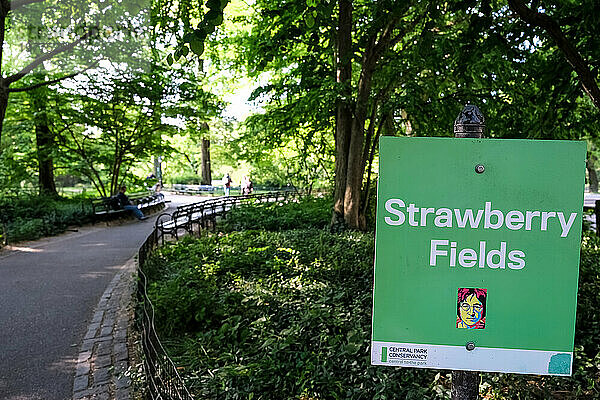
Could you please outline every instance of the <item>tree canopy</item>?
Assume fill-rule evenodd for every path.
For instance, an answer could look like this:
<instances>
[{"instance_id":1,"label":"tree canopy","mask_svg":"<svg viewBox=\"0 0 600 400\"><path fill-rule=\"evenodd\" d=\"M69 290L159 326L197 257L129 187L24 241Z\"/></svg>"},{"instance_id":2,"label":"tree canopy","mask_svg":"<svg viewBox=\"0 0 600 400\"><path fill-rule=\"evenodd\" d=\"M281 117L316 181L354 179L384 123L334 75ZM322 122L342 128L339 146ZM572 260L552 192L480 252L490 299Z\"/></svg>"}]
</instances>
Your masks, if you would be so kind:
<instances>
[{"instance_id":1,"label":"tree canopy","mask_svg":"<svg viewBox=\"0 0 600 400\"><path fill-rule=\"evenodd\" d=\"M256 182L310 188L318 185L334 192L332 226L364 229L378 160L377 140L380 135L451 136L453 121L466 103L477 104L487 119L487 136L506 138L589 140L591 170L597 158L599 41L596 3L499 1L450 1L443 3L348 0L256 0L252 2L213 0L202 2L158 0L148 4L113 1L102 9L92 0L78 4L16 1L5 11L3 83L16 73L21 83L6 88L14 93L5 119L3 165L22 165L14 170L3 167L2 186L23 182L24 172L51 159L61 173L80 175L103 195L112 192L125 173L146 174L155 156L162 155L173 178L200 174L205 141L213 142L212 169L217 178L228 172L255 175ZM62 37L53 44L36 48L14 38L33 19L46 26L62 23L69 14L68 26L94 21L104 34L75 43L84 36ZM243 120L232 119L230 110L247 102L253 113ZM31 140L45 120L49 128L48 143ZM107 34L110 24L137 32L133 37ZM18 92L45 85L47 89L27 98ZM45 59L30 67L18 55L23 51L31 60ZM240 99L241 85L252 94Z\"/></svg>"}]
</instances>

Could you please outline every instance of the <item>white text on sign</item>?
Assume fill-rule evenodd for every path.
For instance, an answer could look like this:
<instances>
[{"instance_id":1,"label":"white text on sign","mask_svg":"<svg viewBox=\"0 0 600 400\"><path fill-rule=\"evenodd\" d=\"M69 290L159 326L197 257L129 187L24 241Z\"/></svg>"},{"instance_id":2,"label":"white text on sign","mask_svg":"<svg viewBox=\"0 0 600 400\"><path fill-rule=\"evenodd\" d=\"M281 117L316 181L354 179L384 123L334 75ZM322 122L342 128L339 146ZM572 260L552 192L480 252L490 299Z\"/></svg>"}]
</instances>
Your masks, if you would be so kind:
<instances>
[{"instance_id":1,"label":"white text on sign","mask_svg":"<svg viewBox=\"0 0 600 400\"><path fill-rule=\"evenodd\" d=\"M392 226L400 226L406 224L411 227L423 227L432 224L438 228L485 229L497 230L504 226L510 230L523 230L527 231L538 230L545 233L552 224L560 229L560 237L564 238L568 236L578 214L574 212L527 210L512 210L505 212L497 209L493 209L491 201L484 202L483 208L476 210L471 209L418 207L413 203L406 204L402 199L393 198L386 201L385 210L392 215L383 217L386 224ZM430 244L429 265L433 267L440 265L451 267L460 266L466 268L476 267L483 268L520 270L525 267L525 252L520 249L511 249L504 240L495 246L489 245L487 241L480 241L478 249L461 246L458 242L445 239L431 239Z\"/></svg>"}]
</instances>

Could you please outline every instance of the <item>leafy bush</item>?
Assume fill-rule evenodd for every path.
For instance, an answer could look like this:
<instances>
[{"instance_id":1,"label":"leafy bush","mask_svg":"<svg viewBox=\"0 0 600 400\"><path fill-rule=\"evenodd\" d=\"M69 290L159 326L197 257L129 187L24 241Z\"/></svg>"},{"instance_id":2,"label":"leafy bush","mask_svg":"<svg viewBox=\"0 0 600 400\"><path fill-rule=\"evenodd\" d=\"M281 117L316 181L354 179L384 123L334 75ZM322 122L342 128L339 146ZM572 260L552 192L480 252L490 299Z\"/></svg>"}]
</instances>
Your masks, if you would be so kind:
<instances>
[{"instance_id":1,"label":"leafy bush","mask_svg":"<svg viewBox=\"0 0 600 400\"><path fill-rule=\"evenodd\" d=\"M187 173L177 174L175 175L171 174L165 177L165 184L200 184L202 178L198 174L191 172Z\"/></svg>"},{"instance_id":2,"label":"leafy bush","mask_svg":"<svg viewBox=\"0 0 600 400\"><path fill-rule=\"evenodd\" d=\"M321 229L329 225L331 217L331 207L332 201L330 197L304 197L297 202L293 201L288 203L260 203L243 205L234 209L227 215L227 219L220 224L220 228L226 232L250 229L257 229L275 231L294 229L314 228Z\"/></svg>"},{"instance_id":3,"label":"leafy bush","mask_svg":"<svg viewBox=\"0 0 600 400\"><path fill-rule=\"evenodd\" d=\"M282 232L248 231L212 235L199 239L189 239L162 248L147 264L151 285L149 292L156 308L158 328L187 382L199 398L243 399L324 399L447 398L450 383L448 371L421 370L370 366L369 354L371 315L373 240L370 235L355 233L335 235L322 230L308 229ZM550 377L510 374L482 374L482 389L488 399L599 398L600 328L598 322L600 282L600 241L593 236L586 236L582 250L575 346L574 372L572 377Z\"/></svg>"},{"instance_id":4,"label":"leafy bush","mask_svg":"<svg viewBox=\"0 0 600 400\"><path fill-rule=\"evenodd\" d=\"M59 199L41 196L22 196L18 197L5 197L0 199L0 220L4 224L9 242L15 242L25 240L34 240L41 237L53 235L63 232L68 226L84 224L91 221L91 209L88 203L70 199Z\"/></svg>"},{"instance_id":5,"label":"leafy bush","mask_svg":"<svg viewBox=\"0 0 600 400\"><path fill-rule=\"evenodd\" d=\"M156 308L156 321L160 336L168 339L168 348L198 398L242 399L330 399L438 398L447 395L448 379L435 371L370 366L370 342L373 239L371 235L352 233L337 235L315 229L281 232L247 231L206 237L166 246L150 260L147 266L151 284L148 292Z\"/></svg>"}]
</instances>

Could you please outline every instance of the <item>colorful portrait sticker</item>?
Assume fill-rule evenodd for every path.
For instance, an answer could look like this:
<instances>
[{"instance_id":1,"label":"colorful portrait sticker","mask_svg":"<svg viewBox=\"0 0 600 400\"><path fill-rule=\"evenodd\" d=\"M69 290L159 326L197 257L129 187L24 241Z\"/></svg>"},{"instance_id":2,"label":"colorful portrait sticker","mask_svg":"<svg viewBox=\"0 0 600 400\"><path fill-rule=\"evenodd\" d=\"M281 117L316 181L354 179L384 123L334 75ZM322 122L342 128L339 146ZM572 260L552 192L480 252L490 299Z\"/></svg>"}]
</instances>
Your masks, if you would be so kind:
<instances>
[{"instance_id":1,"label":"colorful portrait sticker","mask_svg":"<svg viewBox=\"0 0 600 400\"><path fill-rule=\"evenodd\" d=\"M457 318L456 327L466 329L485 329L486 305L487 289L477 288L458 288L457 305Z\"/></svg>"}]
</instances>

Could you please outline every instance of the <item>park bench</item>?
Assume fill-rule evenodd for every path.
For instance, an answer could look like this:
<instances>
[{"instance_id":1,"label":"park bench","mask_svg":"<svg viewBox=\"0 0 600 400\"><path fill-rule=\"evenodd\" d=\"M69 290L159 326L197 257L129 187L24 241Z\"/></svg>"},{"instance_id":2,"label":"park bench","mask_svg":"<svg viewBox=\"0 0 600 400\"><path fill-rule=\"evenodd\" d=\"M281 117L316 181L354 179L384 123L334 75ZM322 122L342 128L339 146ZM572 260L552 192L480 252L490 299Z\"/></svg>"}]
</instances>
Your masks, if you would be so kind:
<instances>
[{"instance_id":1,"label":"park bench","mask_svg":"<svg viewBox=\"0 0 600 400\"><path fill-rule=\"evenodd\" d=\"M130 211L124 209L119 206L116 196L111 196L109 197L104 197L91 199L91 204L93 216L93 222L101 220L107 220L112 218L116 218L129 215ZM129 196L128 196L132 204L135 205L144 212L148 213L159 207L165 206L164 195L161 193L154 193L150 194L146 193L135 193Z\"/></svg>"},{"instance_id":2,"label":"park bench","mask_svg":"<svg viewBox=\"0 0 600 400\"><path fill-rule=\"evenodd\" d=\"M180 194L196 195L200 194L209 193L214 193L221 188L215 186L209 185L195 185L177 184L173 184L172 187L173 192Z\"/></svg>"}]
</instances>

